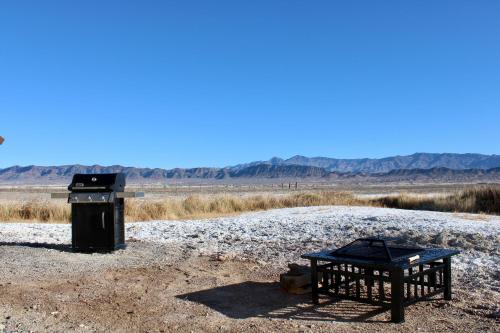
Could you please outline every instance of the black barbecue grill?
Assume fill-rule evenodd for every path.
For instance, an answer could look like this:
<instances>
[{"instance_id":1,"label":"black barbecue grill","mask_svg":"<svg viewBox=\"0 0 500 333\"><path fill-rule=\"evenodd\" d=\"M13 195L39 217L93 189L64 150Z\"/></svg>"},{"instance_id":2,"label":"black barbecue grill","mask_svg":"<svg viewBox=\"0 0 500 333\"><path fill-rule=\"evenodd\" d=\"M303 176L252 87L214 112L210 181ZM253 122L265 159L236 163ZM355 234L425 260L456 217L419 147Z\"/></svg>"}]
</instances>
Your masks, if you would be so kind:
<instances>
[{"instance_id":1,"label":"black barbecue grill","mask_svg":"<svg viewBox=\"0 0 500 333\"><path fill-rule=\"evenodd\" d=\"M111 174L75 174L68 188L71 193L53 193L52 198L66 198L71 205L72 227L72 249L80 252L103 252L111 251L125 247L124 222L124 198L144 196L142 192L125 192L126 181L124 173L113 173Z\"/></svg>"},{"instance_id":2,"label":"black barbecue grill","mask_svg":"<svg viewBox=\"0 0 500 333\"><path fill-rule=\"evenodd\" d=\"M387 240L379 238L361 238L334 251L329 250L302 255L302 258L309 259L311 264L312 301L317 305L319 301L319 294L381 306L391 310L391 321L396 322L404 322L404 306L443 293L446 300L451 300L451 256L456 255L459 251L446 249L432 248L404 247L390 244ZM389 286L390 293L385 290L385 286ZM322 279L317 279L319 273Z\"/></svg>"}]
</instances>

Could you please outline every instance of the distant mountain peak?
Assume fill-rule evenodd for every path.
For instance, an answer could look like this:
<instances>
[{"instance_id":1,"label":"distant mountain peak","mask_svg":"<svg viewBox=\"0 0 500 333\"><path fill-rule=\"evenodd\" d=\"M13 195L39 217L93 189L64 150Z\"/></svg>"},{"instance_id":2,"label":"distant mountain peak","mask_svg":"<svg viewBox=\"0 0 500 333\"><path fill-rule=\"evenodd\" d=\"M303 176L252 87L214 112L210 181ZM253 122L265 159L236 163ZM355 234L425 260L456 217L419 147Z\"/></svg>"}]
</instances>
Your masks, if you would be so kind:
<instances>
[{"instance_id":1,"label":"distant mountain peak","mask_svg":"<svg viewBox=\"0 0 500 333\"><path fill-rule=\"evenodd\" d=\"M275 164L280 164L284 162L285 161L281 158L277 157L273 157L267 161L269 162L269 163L274 165Z\"/></svg>"}]
</instances>

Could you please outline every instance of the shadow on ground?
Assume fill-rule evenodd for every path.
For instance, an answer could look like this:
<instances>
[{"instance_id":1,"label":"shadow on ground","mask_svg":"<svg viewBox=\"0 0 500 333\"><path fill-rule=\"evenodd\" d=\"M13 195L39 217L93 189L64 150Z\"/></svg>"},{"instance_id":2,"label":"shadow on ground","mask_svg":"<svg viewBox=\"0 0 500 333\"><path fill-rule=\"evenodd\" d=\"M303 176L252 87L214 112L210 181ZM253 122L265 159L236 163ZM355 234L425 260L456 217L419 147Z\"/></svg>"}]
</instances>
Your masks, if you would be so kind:
<instances>
[{"instance_id":1,"label":"shadow on ground","mask_svg":"<svg viewBox=\"0 0 500 333\"><path fill-rule=\"evenodd\" d=\"M350 301L326 299L322 300L319 305L312 305L309 294L303 295L292 295L285 292L280 288L278 283L253 282L249 281L241 283L213 288L176 296L177 298L202 304L231 318L242 319L257 317L307 320L326 321L341 321L345 322L358 321L375 321L370 318L385 311L379 307ZM384 320L374 320L379 323Z\"/></svg>"},{"instance_id":2,"label":"shadow on ground","mask_svg":"<svg viewBox=\"0 0 500 333\"><path fill-rule=\"evenodd\" d=\"M42 248L55 250L63 252L74 252L72 249L71 245L67 244L57 244L41 243L19 242L0 242L0 246L14 246L23 247L38 248Z\"/></svg>"}]
</instances>

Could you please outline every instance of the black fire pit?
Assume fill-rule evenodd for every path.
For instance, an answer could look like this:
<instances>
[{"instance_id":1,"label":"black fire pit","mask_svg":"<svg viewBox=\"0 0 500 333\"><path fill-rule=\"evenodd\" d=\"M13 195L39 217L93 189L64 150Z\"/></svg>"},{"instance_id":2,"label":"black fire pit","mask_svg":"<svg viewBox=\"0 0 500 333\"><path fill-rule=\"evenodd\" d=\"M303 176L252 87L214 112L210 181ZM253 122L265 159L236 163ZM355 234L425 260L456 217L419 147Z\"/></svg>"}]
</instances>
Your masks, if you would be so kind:
<instances>
[{"instance_id":1,"label":"black fire pit","mask_svg":"<svg viewBox=\"0 0 500 333\"><path fill-rule=\"evenodd\" d=\"M397 323L404 322L404 306L443 293L446 300L451 300L451 256L456 255L459 251L449 249L406 247L391 245L386 240L378 238L362 238L334 251L325 251L306 254L301 257L311 261L312 300L315 305L319 303L319 294L381 306L391 310L391 321ZM390 292L386 292L384 284L389 284ZM318 273L322 277L318 281Z\"/></svg>"}]
</instances>

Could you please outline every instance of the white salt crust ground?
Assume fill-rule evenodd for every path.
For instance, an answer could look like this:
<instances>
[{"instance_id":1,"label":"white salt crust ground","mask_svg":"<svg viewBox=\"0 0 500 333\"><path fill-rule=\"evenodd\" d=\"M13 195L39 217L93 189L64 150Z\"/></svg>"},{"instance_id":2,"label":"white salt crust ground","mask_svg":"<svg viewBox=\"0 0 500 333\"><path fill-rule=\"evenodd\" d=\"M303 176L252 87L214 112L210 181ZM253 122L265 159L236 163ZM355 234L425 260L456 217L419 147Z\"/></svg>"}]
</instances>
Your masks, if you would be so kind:
<instances>
[{"instance_id":1,"label":"white salt crust ground","mask_svg":"<svg viewBox=\"0 0 500 333\"><path fill-rule=\"evenodd\" d=\"M366 207L324 206L272 210L263 212L249 213L231 217L183 221L156 221L140 223L127 223L126 228L126 237L128 241L138 240L150 243L166 243L185 251L195 251L205 255L220 254L275 263L285 267L288 262L300 262L300 254L326 248L334 248L345 244L359 237L374 236L382 236L392 238L398 242L415 244L430 247L444 247L453 248L463 251L460 255L454 257L452 262L454 275L463 283L474 281L470 289L476 289L478 285L494 293L500 292L500 217L493 216L416 211ZM71 244L71 226L67 224L17 223L0 223L0 243L28 243Z\"/></svg>"}]
</instances>

